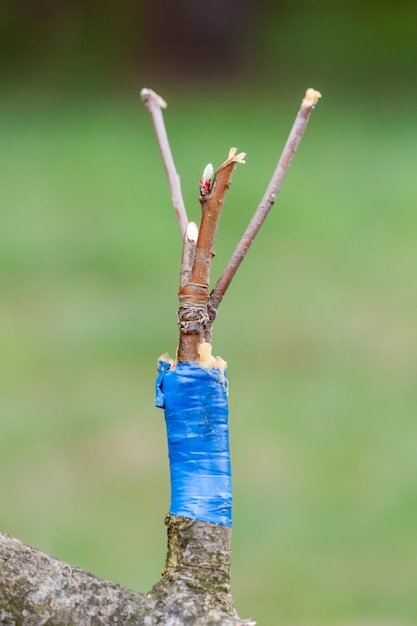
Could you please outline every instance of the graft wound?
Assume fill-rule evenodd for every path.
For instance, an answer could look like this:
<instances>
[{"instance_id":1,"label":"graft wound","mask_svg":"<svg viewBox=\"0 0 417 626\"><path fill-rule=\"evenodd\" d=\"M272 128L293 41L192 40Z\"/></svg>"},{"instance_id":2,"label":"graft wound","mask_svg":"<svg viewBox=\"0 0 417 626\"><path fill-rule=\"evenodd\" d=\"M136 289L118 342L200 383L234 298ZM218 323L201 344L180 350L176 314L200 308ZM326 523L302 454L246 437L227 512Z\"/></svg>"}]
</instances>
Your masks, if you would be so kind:
<instances>
[{"instance_id":1,"label":"graft wound","mask_svg":"<svg viewBox=\"0 0 417 626\"><path fill-rule=\"evenodd\" d=\"M227 362L220 357L214 357L212 354L212 345L207 342L202 342L199 346L197 350L198 355L199 359L199 363L202 368L207 369L218 368L222 372L226 371L227 366Z\"/></svg>"},{"instance_id":2,"label":"graft wound","mask_svg":"<svg viewBox=\"0 0 417 626\"><path fill-rule=\"evenodd\" d=\"M209 320L206 303L192 302L187 301L182 303L181 302L178 312L178 324L181 334L203 334L209 323Z\"/></svg>"},{"instance_id":3,"label":"graft wound","mask_svg":"<svg viewBox=\"0 0 417 626\"><path fill-rule=\"evenodd\" d=\"M212 355L212 345L206 341L200 343L197 349L198 359L198 365L202 368L207 370L215 368L219 369L220 373L225 373L227 366L227 362L222 357L218 356L216 357ZM164 353L159 357L158 362L159 364L163 363L166 370L167 369L174 370L178 363L178 358L173 359L168 353Z\"/></svg>"}]
</instances>

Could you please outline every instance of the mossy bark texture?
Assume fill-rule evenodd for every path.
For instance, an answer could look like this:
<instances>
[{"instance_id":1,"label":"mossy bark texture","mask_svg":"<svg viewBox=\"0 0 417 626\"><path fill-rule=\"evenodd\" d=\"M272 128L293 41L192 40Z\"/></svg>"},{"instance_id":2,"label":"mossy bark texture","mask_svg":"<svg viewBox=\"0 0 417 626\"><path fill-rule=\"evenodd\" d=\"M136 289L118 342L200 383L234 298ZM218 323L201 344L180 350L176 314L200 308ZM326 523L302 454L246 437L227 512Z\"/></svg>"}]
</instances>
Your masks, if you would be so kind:
<instances>
[{"instance_id":1,"label":"mossy bark texture","mask_svg":"<svg viewBox=\"0 0 417 626\"><path fill-rule=\"evenodd\" d=\"M241 626L254 623L239 619L234 609L229 586L230 544L230 529L219 525L195 521L170 515L165 519L168 531L168 551L165 572L161 581L148 593L142 594L101 579L89 573L58 560L5 534L0 534L0 626L63 626L67 625L96 626L114 624L121 624L129 626Z\"/></svg>"}]
</instances>

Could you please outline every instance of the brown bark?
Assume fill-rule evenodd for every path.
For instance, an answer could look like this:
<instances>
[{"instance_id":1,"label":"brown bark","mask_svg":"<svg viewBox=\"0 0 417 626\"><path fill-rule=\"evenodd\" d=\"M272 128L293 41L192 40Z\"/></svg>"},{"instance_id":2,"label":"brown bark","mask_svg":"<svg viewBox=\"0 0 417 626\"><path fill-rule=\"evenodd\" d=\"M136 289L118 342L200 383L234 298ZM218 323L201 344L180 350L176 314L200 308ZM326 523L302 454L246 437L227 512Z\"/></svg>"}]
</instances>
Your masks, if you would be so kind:
<instances>
[{"instance_id":1,"label":"brown bark","mask_svg":"<svg viewBox=\"0 0 417 626\"><path fill-rule=\"evenodd\" d=\"M211 324L208 309L210 273L214 252L214 244L225 197L230 186L233 173L237 163L244 162L244 153L236 154L236 149L232 148L227 159L216 171L210 193L200 197L202 209L202 215L197 244L191 271L191 281L180 288L179 295L179 310L178 314L180 334L178 353L179 362L199 363L198 345L210 338L210 330Z\"/></svg>"},{"instance_id":2,"label":"brown bark","mask_svg":"<svg viewBox=\"0 0 417 626\"><path fill-rule=\"evenodd\" d=\"M227 160L216 171L211 190L209 194L200 197L200 201L202 209L202 216L191 278L191 282L207 286L209 285L211 266L214 255L214 245L225 197L228 190L230 188L232 176L238 162L242 162L243 158L241 155L235 156L236 149L232 149Z\"/></svg>"}]
</instances>

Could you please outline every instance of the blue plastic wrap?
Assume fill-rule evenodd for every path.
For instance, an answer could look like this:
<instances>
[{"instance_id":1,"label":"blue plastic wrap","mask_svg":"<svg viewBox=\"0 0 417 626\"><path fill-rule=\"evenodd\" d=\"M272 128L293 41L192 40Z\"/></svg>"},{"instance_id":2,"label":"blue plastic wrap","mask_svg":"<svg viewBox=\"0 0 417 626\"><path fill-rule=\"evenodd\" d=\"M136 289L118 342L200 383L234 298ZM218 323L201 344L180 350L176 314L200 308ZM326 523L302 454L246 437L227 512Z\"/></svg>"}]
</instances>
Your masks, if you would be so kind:
<instances>
[{"instance_id":1,"label":"blue plastic wrap","mask_svg":"<svg viewBox=\"0 0 417 626\"><path fill-rule=\"evenodd\" d=\"M171 501L170 512L175 515L224 525L231 526L232 496L228 425L227 379L224 372L217 368L207 369L188 363L180 363L174 368L170 369L170 364L164 361L159 361L159 370L156 385L155 405L164 409L167 431L171 481Z\"/></svg>"}]
</instances>

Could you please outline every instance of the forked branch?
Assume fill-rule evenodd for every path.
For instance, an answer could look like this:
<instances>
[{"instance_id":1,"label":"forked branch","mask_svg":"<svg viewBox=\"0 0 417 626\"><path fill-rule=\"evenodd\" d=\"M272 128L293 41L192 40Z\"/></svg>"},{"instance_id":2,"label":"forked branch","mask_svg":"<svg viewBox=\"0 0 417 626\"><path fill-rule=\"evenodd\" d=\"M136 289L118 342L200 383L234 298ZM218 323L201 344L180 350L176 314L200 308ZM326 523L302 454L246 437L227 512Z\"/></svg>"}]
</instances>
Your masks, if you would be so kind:
<instances>
[{"instance_id":1,"label":"forked branch","mask_svg":"<svg viewBox=\"0 0 417 626\"><path fill-rule=\"evenodd\" d=\"M227 160L218 168L211 186L207 171L212 171L211 165L207 166L200 181L200 202L202 206L202 217L197 242L194 235L190 237L187 228L188 222L181 194L178 175L176 172L163 122L161 107L167 106L162 98L151 90L145 89L140 93L151 114L167 175L182 237L184 242L179 294L180 300L179 316L180 338L178 357L179 361L198 362L198 345L204 341L210 341L212 324L216 316L218 307L248 250L274 203L290 164L304 133L311 113L322 94L312 88L307 90L278 163L263 197L256 211L224 271L209 296L209 285L211 265L214 254L214 243L226 193L230 185L233 172L238 162L244 162L245 153L236 154L236 149L232 147Z\"/></svg>"}]
</instances>

